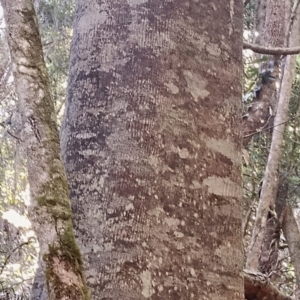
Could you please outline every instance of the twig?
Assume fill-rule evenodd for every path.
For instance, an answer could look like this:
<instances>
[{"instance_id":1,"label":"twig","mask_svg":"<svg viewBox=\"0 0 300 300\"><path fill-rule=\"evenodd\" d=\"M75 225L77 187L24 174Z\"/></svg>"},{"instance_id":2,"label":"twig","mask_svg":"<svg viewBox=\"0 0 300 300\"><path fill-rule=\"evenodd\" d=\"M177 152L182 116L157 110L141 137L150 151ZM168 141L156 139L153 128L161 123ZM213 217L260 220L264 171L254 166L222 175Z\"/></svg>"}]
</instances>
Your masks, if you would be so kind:
<instances>
[{"instance_id":1,"label":"twig","mask_svg":"<svg viewBox=\"0 0 300 300\"><path fill-rule=\"evenodd\" d=\"M28 245L32 243L33 242L29 240L26 242L24 242L19 245L13 249L7 257L6 257L4 262L0 270L0 273L1 275L5 267L8 263L11 256L15 251L22 248L23 246Z\"/></svg>"},{"instance_id":2,"label":"twig","mask_svg":"<svg viewBox=\"0 0 300 300\"><path fill-rule=\"evenodd\" d=\"M14 135L14 134L9 131L3 123L0 123L0 126L4 128L7 133L12 137L16 139L21 142L23 141L18 137Z\"/></svg>"},{"instance_id":3,"label":"twig","mask_svg":"<svg viewBox=\"0 0 300 300\"><path fill-rule=\"evenodd\" d=\"M258 133L269 130L270 129L271 129L284 124L296 118L300 117L300 115L295 115L297 116L292 117L287 120L275 125L265 128L250 134L244 135L243 138L245 138L253 136Z\"/></svg>"}]
</instances>

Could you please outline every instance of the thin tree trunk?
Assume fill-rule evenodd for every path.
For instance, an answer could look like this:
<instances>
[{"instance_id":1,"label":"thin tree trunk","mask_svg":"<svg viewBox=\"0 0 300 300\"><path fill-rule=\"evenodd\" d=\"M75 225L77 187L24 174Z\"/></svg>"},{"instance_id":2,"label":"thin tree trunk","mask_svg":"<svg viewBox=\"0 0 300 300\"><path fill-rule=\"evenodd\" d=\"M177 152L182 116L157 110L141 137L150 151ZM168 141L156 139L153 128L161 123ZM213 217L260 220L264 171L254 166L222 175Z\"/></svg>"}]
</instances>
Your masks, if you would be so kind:
<instances>
[{"instance_id":1,"label":"thin tree trunk","mask_svg":"<svg viewBox=\"0 0 300 300\"><path fill-rule=\"evenodd\" d=\"M241 222L240 126L242 47L242 1L215 1L187 1L177 0L148 1L118 0L107 2L78 0L71 55L71 64L66 111L61 133L62 149L70 184L78 241L84 254L88 285L92 288L92 299L120 299L125 300L158 299L220 299L244 299L242 271L243 260Z\"/></svg>"},{"instance_id":2,"label":"thin tree trunk","mask_svg":"<svg viewBox=\"0 0 300 300\"><path fill-rule=\"evenodd\" d=\"M257 215L253 231L250 245L248 249L247 258L247 269L254 270L258 269L261 252L267 221L267 217L270 207L274 209L275 199L278 186L278 168L282 150L283 135L288 114L288 110L293 78L295 70L296 56L288 56L286 59L280 92L276 115L274 121L274 126L272 137L272 141L264 178L262 187L260 200L257 212ZM300 38L300 34L299 30L300 26L300 18L299 20L300 9L298 5L297 16L291 30L289 46L293 47L299 43Z\"/></svg>"},{"instance_id":3,"label":"thin tree trunk","mask_svg":"<svg viewBox=\"0 0 300 300\"><path fill-rule=\"evenodd\" d=\"M254 43L260 45L264 45L265 43L264 38L265 22L266 16L267 0L258 0L256 1L255 14L254 39Z\"/></svg>"},{"instance_id":4,"label":"thin tree trunk","mask_svg":"<svg viewBox=\"0 0 300 300\"><path fill-rule=\"evenodd\" d=\"M88 299L82 274L80 253L74 238L72 226L72 218L66 178L60 155L59 138L56 122L56 118L47 74L43 57L42 47L32 0L13 1L9 0L1 0L4 11L5 20L7 27L7 37L11 56L14 67L13 72L24 127L23 138L27 152L27 164L31 196L30 217L37 235L40 247L40 267L33 291L32 299L40 299L45 297L44 289L46 284L48 288L48 299L54 300L59 299Z\"/></svg>"},{"instance_id":5,"label":"thin tree trunk","mask_svg":"<svg viewBox=\"0 0 300 300\"><path fill-rule=\"evenodd\" d=\"M280 237L281 228L283 213L288 192L288 185L286 175L282 174L279 179L279 181L275 204L275 209L268 212L266 228L264 236L264 240L262 245L261 254L259 260L259 271L270 276L273 274L271 278L274 279L279 274L275 271L280 267L278 264L278 256Z\"/></svg>"},{"instance_id":6,"label":"thin tree trunk","mask_svg":"<svg viewBox=\"0 0 300 300\"><path fill-rule=\"evenodd\" d=\"M295 295L295 299L300 299L300 234L299 229L297 223L293 214L292 207L288 204L284 212L284 216L282 226L283 233L285 238L288 245L290 256L294 267L296 283Z\"/></svg>"},{"instance_id":7,"label":"thin tree trunk","mask_svg":"<svg viewBox=\"0 0 300 300\"><path fill-rule=\"evenodd\" d=\"M268 56L268 60L261 64L259 72L262 77L261 82L258 83L260 89L257 93L247 111L244 115L242 124L243 144L245 148L248 145L255 133L262 131L273 124L274 116L276 110L278 97L278 92L275 84L280 82L279 75L279 56ZM285 44L285 28L286 8L285 1L269 0L259 0L256 5L255 42L259 45L270 47L283 47ZM269 80L267 75L269 71L270 73L275 80Z\"/></svg>"}]
</instances>

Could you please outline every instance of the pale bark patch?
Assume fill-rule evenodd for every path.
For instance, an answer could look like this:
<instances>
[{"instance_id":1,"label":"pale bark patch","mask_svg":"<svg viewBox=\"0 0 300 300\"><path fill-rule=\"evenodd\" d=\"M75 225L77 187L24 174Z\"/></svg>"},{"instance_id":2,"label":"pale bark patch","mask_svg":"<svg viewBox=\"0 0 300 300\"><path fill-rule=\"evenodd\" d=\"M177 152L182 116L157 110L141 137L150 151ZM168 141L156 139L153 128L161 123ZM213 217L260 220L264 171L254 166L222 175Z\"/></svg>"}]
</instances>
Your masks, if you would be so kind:
<instances>
[{"instance_id":1,"label":"pale bark patch","mask_svg":"<svg viewBox=\"0 0 300 300\"><path fill-rule=\"evenodd\" d=\"M202 188L202 185L200 184L201 183L195 180L193 180L192 183L192 185L188 186L192 189L198 189Z\"/></svg>"},{"instance_id":2,"label":"pale bark patch","mask_svg":"<svg viewBox=\"0 0 300 300\"><path fill-rule=\"evenodd\" d=\"M235 146L232 142L225 140L223 140L213 139L206 136L202 139L206 141L207 148L208 147L212 150L220 153L231 160L234 165L240 165L240 162L241 160L239 155L236 155L236 150L235 152L236 144Z\"/></svg>"},{"instance_id":3,"label":"pale bark patch","mask_svg":"<svg viewBox=\"0 0 300 300\"><path fill-rule=\"evenodd\" d=\"M179 93L179 89L174 83L170 82L171 83L165 83L165 84L170 91L174 94L178 94Z\"/></svg>"},{"instance_id":4,"label":"pale bark patch","mask_svg":"<svg viewBox=\"0 0 300 300\"><path fill-rule=\"evenodd\" d=\"M203 185L205 185L208 187L208 191L209 193L221 196L229 196L235 198L240 199L240 186L235 183L228 178L222 178L215 176L211 176L203 180Z\"/></svg>"},{"instance_id":5,"label":"pale bark patch","mask_svg":"<svg viewBox=\"0 0 300 300\"><path fill-rule=\"evenodd\" d=\"M138 5L143 4L149 1L147 0L127 0L128 4L133 7L134 7Z\"/></svg>"},{"instance_id":6,"label":"pale bark patch","mask_svg":"<svg viewBox=\"0 0 300 300\"><path fill-rule=\"evenodd\" d=\"M206 85L207 87L207 82L197 74L193 74L190 70L185 70L184 69L183 74L187 83L187 86L186 91L190 93L193 97L195 102L197 102L199 101L198 97L203 98L207 97L210 94L208 90L205 89Z\"/></svg>"},{"instance_id":7,"label":"pale bark patch","mask_svg":"<svg viewBox=\"0 0 300 300\"><path fill-rule=\"evenodd\" d=\"M140 274L140 278L142 282L142 295L146 298L150 298L155 292L152 286L152 279L151 274L147 269Z\"/></svg>"},{"instance_id":8,"label":"pale bark patch","mask_svg":"<svg viewBox=\"0 0 300 300\"><path fill-rule=\"evenodd\" d=\"M231 21L228 25L229 31L229 35L230 37L232 33L234 28L233 23L234 25L234 20L233 18L235 14L234 13L234 0L230 0L230 17Z\"/></svg>"},{"instance_id":9,"label":"pale bark patch","mask_svg":"<svg viewBox=\"0 0 300 300\"><path fill-rule=\"evenodd\" d=\"M180 224L180 220L179 219L171 218L165 218L165 220L164 220L169 227L176 227Z\"/></svg>"},{"instance_id":10,"label":"pale bark patch","mask_svg":"<svg viewBox=\"0 0 300 300\"><path fill-rule=\"evenodd\" d=\"M216 44L208 44L206 47L206 49L210 55L218 57L219 55L220 57L221 51L220 47Z\"/></svg>"},{"instance_id":11,"label":"pale bark patch","mask_svg":"<svg viewBox=\"0 0 300 300\"><path fill-rule=\"evenodd\" d=\"M95 7L94 7L92 12L91 12L88 14L84 14L80 19L78 23L78 26L83 34L83 32L88 32L89 30L94 29L92 26L92 24L98 23L100 24L104 24L108 17L107 13L104 11L99 12L99 10Z\"/></svg>"},{"instance_id":12,"label":"pale bark patch","mask_svg":"<svg viewBox=\"0 0 300 300\"><path fill-rule=\"evenodd\" d=\"M19 72L22 73L26 74L30 76L34 77L38 76L38 74L35 69L34 69L31 67L27 67L23 65L20 65L18 69Z\"/></svg>"}]
</instances>

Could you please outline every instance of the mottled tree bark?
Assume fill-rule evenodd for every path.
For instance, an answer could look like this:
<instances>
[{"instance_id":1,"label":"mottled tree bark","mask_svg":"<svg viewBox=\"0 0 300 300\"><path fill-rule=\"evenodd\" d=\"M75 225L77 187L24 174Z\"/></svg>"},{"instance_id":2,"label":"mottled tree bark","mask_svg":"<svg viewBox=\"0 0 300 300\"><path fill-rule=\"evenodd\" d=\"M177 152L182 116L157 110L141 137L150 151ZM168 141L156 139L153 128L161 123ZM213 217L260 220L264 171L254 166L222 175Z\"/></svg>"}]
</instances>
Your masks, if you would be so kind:
<instances>
[{"instance_id":1,"label":"mottled tree bark","mask_svg":"<svg viewBox=\"0 0 300 300\"><path fill-rule=\"evenodd\" d=\"M71 64L66 111L61 134L62 149L70 186L78 241L84 254L87 280L92 292L92 299L165 299L243 299L241 212L240 128L242 59L242 1L201 1L163 0L116 0L112 1L78 0L71 55Z\"/></svg>"},{"instance_id":2,"label":"mottled tree bark","mask_svg":"<svg viewBox=\"0 0 300 300\"><path fill-rule=\"evenodd\" d=\"M30 217L37 235L40 247L40 266L34 286L32 299L42 299L47 296L50 300L63 299L87 299L86 291L82 275L80 254L73 235L71 210L66 177L60 155L59 139L54 108L52 100L49 82L43 57L42 47L32 0L13 1L7 0L0 0L4 10L5 21L7 26L7 36L13 67L13 72L19 103L19 107L22 114L24 128L22 139L26 141L24 146L27 152L27 164L31 196ZM48 288L48 296L45 292L45 283Z\"/></svg>"}]
</instances>

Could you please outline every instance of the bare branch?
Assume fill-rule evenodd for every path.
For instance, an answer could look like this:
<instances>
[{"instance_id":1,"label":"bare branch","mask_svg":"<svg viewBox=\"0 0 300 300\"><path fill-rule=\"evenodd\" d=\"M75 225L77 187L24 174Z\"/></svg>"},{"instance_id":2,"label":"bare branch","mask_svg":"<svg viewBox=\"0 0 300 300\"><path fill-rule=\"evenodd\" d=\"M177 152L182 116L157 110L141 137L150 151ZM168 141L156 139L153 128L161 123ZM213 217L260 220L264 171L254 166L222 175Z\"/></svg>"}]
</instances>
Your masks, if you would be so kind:
<instances>
[{"instance_id":1,"label":"bare branch","mask_svg":"<svg viewBox=\"0 0 300 300\"><path fill-rule=\"evenodd\" d=\"M260 130L254 132L243 136L243 138L251 137L252 136L258 133L260 133L271 129L284 124L290 121L299 117L300 117L300 115L295 115L297 116L292 117L285 121L278 124L273 125L269 127L260 129Z\"/></svg>"},{"instance_id":2,"label":"bare branch","mask_svg":"<svg viewBox=\"0 0 300 300\"><path fill-rule=\"evenodd\" d=\"M8 255L5 259L5 260L2 266L1 265L0 273L1 275L5 267L9 262L10 258L14 252L26 245L28 245L32 243L33 242L29 239L28 241L22 243L13 249Z\"/></svg>"},{"instance_id":3,"label":"bare branch","mask_svg":"<svg viewBox=\"0 0 300 300\"><path fill-rule=\"evenodd\" d=\"M290 55L299 54L300 52L300 45L299 47L283 48L278 47L272 48L270 48L258 45L252 44L245 42L243 44L243 49L249 49L256 53L271 55Z\"/></svg>"},{"instance_id":4,"label":"bare branch","mask_svg":"<svg viewBox=\"0 0 300 300\"><path fill-rule=\"evenodd\" d=\"M0 126L3 127L8 134L15 139L22 142L22 140L11 132L11 131L8 130L6 126L2 123L0 123Z\"/></svg>"}]
</instances>

